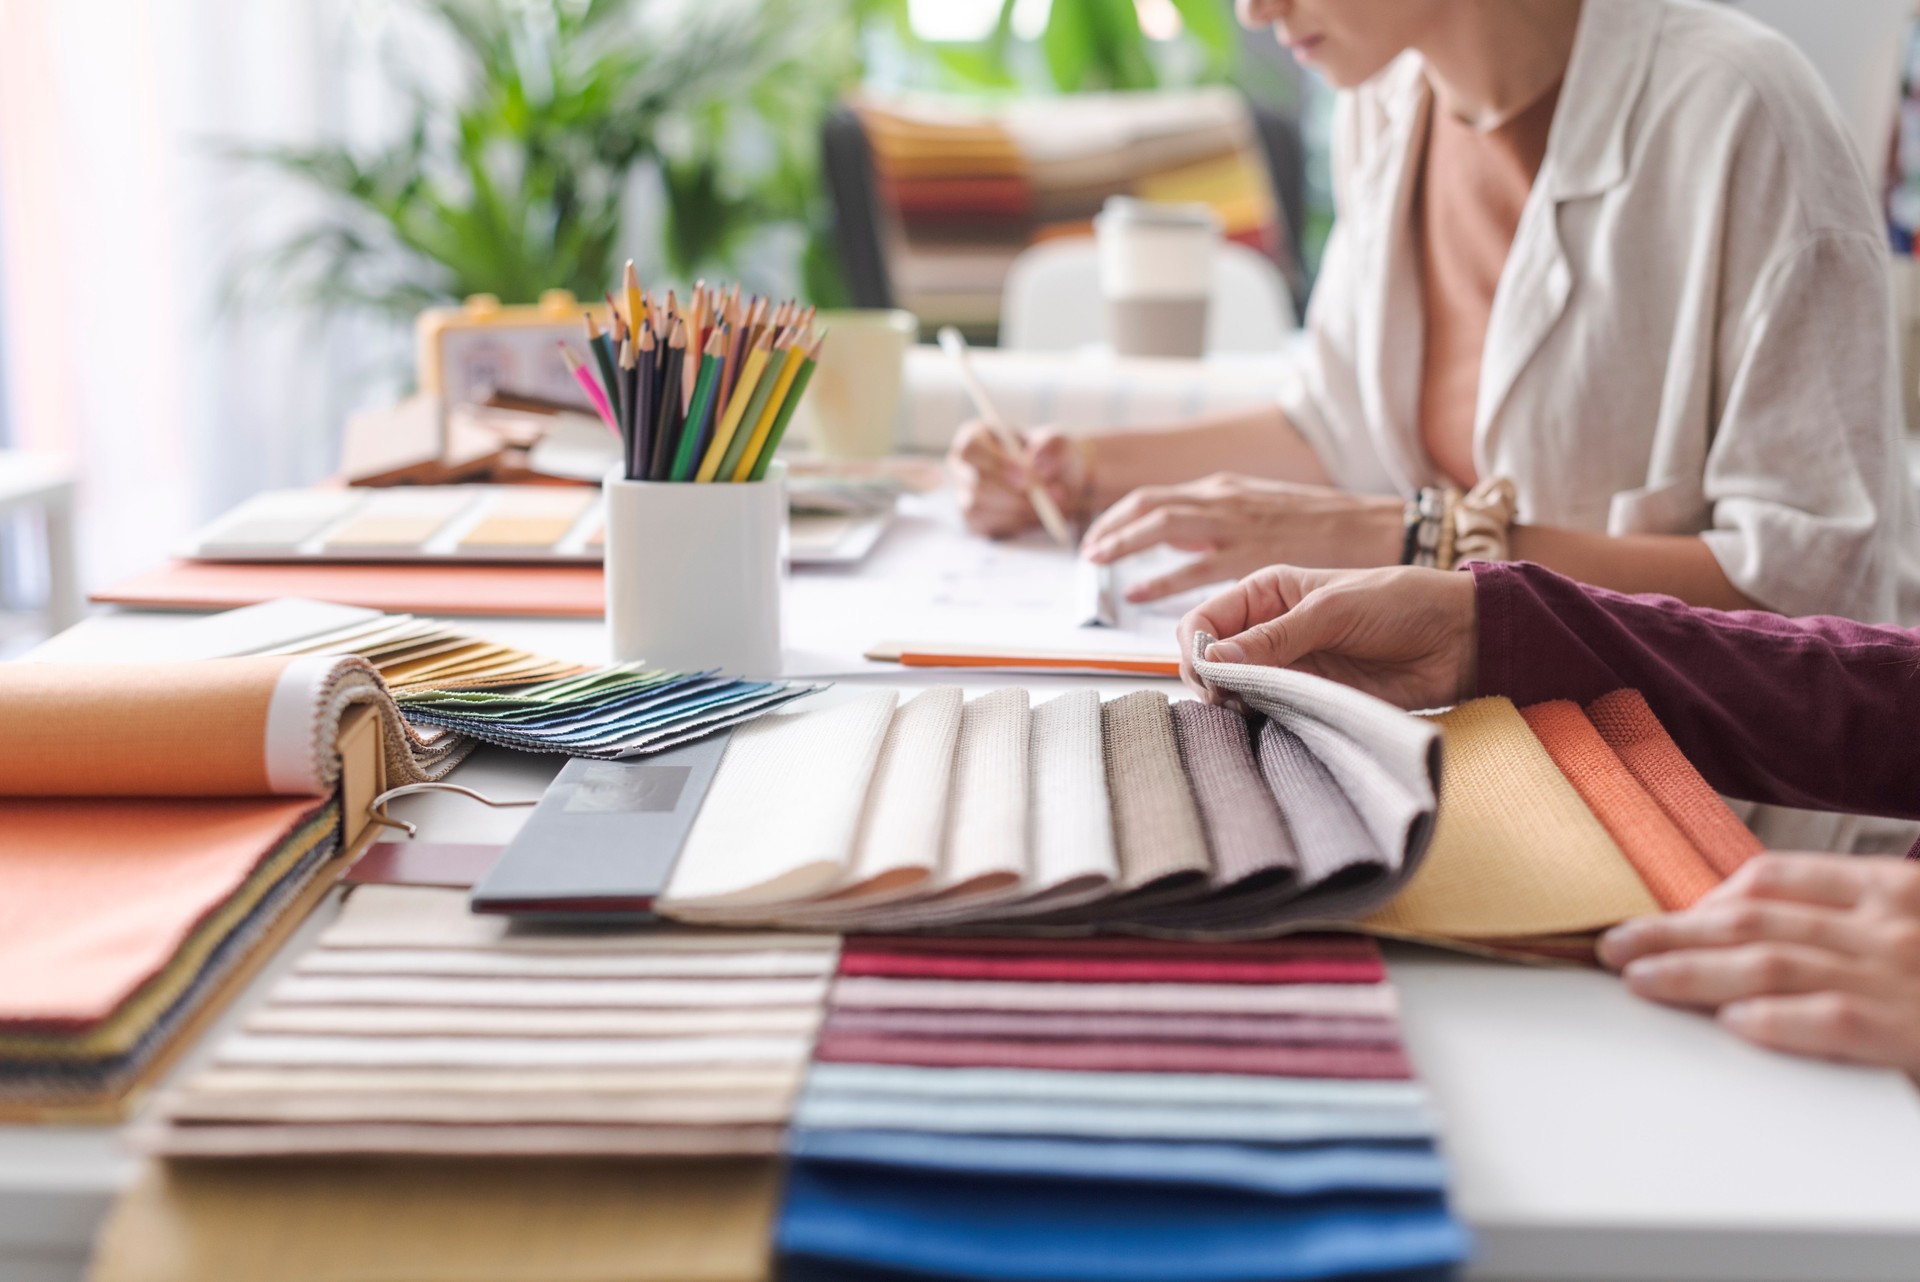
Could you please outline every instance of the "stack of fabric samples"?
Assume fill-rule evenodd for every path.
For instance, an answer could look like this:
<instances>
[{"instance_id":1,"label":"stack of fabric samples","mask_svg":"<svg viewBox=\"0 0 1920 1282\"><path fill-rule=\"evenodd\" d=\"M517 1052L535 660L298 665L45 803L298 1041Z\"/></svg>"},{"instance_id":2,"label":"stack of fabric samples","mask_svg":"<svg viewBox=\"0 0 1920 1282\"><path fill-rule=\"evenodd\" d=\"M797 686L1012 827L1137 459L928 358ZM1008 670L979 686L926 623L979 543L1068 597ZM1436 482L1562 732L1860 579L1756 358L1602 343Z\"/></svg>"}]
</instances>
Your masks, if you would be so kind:
<instances>
[{"instance_id":1,"label":"stack of fabric samples","mask_svg":"<svg viewBox=\"0 0 1920 1282\"><path fill-rule=\"evenodd\" d=\"M1375 945L1364 938L1303 935L1277 942L1207 945L1141 940L849 938L793 1128L788 1188L776 1239L787 1279L997 1279L1006 1282L1436 1278L1465 1257L1469 1239L1448 1211L1430 1104L1401 1051L1395 1000Z\"/></svg>"},{"instance_id":2,"label":"stack of fabric samples","mask_svg":"<svg viewBox=\"0 0 1920 1282\"><path fill-rule=\"evenodd\" d=\"M339 917L203 1066L163 1099L150 1141L169 1154L240 1156L363 1153L490 1155L750 1155L777 1153L819 1020L839 943L834 936L621 930L517 931L503 918L471 916L458 890L366 885L349 894Z\"/></svg>"},{"instance_id":3,"label":"stack of fabric samples","mask_svg":"<svg viewBox=\"0 0 1920 1282\"><path fill-rule=\"evenodd\" d=\"M996 324L1005 273L1022 248L1036 239L1090 232L1090 221L1109 195L1128 195L1155 201L1207 203L1219 217L1228 237L1280 258L1280 217L1252 116L1243 97L1225 89L1082 95L1013 102L982 111L977 105L865 97L854 106L872 155L877 199L885 213L887 276L899 304L915 312L924 326Z\"/></svg>"},{"instance_id":4,"label":"stack of fabric samples","mask_svg":"<svg viewBox=\"0 0 1920 1282\"><path fill-rule=\"evenodd\" d=\"M1296 672L1201 662L1203 675L1244 708L1178 701L1148 690L1103 703L1087 689L1034 705L1025 689L1006 689L965 701L957 688L926 690L901 703L891 691L867 692L764 718L737 731L656 911L689 922L884 931L965 927L1062 933L1111 931L1198 938L1259 938L1327 922L1491 951L1590 959L1593 934L1626 918L1691 903L1758 849L1758 844L1685 761L1637 693L1621 690L1585 710L1565 704L1520 711L1503 699L1476 700L1435 717L1414 717L1345 687Z\"/></svg>"},{"instance_id":5,"label":"stack of fabric samples","mask_svg":"<svg viewBox=\"0 0 1920 1282\"><path fill-rule=\"evenodd\" d=\"M133 665L0 664L0 724L34 731L0 736L0 1003L0 1117L75 1121L114 1118L218 1009L322 894L356 826L335 797L343 790L365 807L378 771L397 784L437 779L458 761L465 747L451 735L432 740L409 731L370 666L355 658L305 657Z\"/></svg>"},{"instance_id":6,"label":"stack of fabric samples","mask_svg":"<svg viewBox=\"0 0 1920 1282\"><path fill-rule=\"evenodd\" d=\"M174 649L194 657L253 655L358 655L376 667L408 721L431 735L450 733L517 750L608 759L650 754L749 719L819 687L788 682L740 680L713 672L679 673L645 669L638 665L590 666L565 662L488 640L444 621L297 599L284 599L196 621L169 638Z\"/></svg>"}]
</instances>

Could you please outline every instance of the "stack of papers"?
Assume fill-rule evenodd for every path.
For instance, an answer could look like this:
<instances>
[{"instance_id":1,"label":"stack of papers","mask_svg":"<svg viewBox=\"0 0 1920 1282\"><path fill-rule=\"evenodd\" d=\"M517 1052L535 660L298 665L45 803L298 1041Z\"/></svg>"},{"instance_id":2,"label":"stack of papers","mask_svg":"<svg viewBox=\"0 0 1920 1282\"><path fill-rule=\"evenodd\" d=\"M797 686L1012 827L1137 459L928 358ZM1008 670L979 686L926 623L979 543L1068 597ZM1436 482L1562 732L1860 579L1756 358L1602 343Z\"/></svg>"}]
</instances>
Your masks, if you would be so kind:
<instances>
[{"instance_id":1,"label":"stack of papers","mask_svg":"<svg viewBox=\"0 0 1920 1282\"><path fill-rule=\"evenodd\" d=\"M776 1153L812 1044L840 942L832 936L694 932L524 931L500 919L471 916L459 891L370 885L355 891L319 942L200 1070L164 1099L152 1146L171 1155L350 1153L710 1155Z\"/></svg>"},{"instance_id":2,"label":"stack of papers","mask_svg":"<svg viewBox=\"0 0 1920 1282\"><path fill-rule=\"evenodd\" d=\"M1431 1276L1465 1259L1468 1239L1448 1211L1431 1110L1401 1051L1395 998L1371 940L1306 936L1276 943L1200 945L1144 941L849 939L793 1129L791 1174L777 1234L783 1278L926 1277L1063 1282L1087 1278L1266 1279Z\"/></svg>"}]
</instances>

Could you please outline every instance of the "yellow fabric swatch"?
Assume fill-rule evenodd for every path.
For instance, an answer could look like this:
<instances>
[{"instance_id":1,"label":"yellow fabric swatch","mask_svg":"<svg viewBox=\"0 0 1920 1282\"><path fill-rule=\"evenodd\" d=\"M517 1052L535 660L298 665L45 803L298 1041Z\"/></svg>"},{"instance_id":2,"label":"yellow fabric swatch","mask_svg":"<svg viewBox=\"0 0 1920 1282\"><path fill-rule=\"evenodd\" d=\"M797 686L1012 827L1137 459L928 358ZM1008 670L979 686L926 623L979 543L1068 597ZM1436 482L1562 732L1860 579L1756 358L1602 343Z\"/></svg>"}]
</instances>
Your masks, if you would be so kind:
<instances>
[{"instance_id":1,"label":"yellow fabric swatch","mask_svg":"<svg viewBox=\"0 0 1920 1282\"><path fill-rule=\"evenodd\" d=\"M728 1159L668 1162L560 1160L475 1161L351 1159L153 1163L115 1207L99 1239L90 1275L92 1282L209 1282L213 1279L271 1279L275 1282L759 1282L770 1275L769 1244L778 1191L778 1165L773 1159Z\"/></svg>"},{"instance_id":2,"label":"yellow fabric swatch","mask_svg":"<svg viewBox=\"0 0 1920 1282\"><path fill-rule=\"evenodd\" d=\"M1467 702L1434 718L1444 735L1444 766L1434 838L1420 870L1395 901L1362 923L1389 933L1482 940L1588 932L1660 910L1627 859L1558 769L1512 703L1502 697Z\"/></svg>"}]
</instances>

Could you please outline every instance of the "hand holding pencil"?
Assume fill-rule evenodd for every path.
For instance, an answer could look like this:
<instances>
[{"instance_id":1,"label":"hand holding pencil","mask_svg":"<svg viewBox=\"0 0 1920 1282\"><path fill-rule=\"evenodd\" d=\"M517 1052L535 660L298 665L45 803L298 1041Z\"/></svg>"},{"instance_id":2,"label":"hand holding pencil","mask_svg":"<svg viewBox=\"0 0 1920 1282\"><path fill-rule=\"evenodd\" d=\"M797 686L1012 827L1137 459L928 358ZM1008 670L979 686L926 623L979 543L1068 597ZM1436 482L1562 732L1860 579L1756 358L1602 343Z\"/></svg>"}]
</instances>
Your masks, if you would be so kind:
<instances>
[{"instance_id":1,"label":"hand holding pencil","mask_svg":"<svg viewBox=\"0 0 1920 1282\"><path fill-rule=\"evenodd\" d=\"M1017 533L1028 525L1008 507L1001 492L1023 491L1028 510L1057 543L1071 549L1078 542L1061 509L1083 507L1052 488L1065 464L1077 458L1070 443L1047 444L1047 458L1043 463L1022 437L1000 415L974 369L965 340L953 325L939 331L939 345L950 356L980 419L964 428L949 457L956 465L956 483L961 492L962 509L973 529L997 537ZM982 489L980 481L988 481L993 488Z\"/></svg>"}]
</instances>

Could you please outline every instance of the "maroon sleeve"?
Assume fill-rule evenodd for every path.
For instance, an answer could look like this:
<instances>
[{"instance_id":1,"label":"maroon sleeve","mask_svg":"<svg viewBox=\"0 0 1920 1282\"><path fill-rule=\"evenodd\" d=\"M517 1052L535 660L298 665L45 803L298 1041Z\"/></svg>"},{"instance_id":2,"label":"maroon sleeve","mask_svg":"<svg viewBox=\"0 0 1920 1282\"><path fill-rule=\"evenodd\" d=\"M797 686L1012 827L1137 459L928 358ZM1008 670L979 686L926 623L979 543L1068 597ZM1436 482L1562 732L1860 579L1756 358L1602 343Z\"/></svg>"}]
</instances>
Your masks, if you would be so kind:
<instances>
[{"instance_id":1,"label":"maroon sleeve","mask_svg":"<svg viewBox=\"0 0 1920 1282\"><path fill-rule=\"evenodd\" d=\"M1920 820L1920 633L1826 617L1789 618L1758 611L1725 612L1691 607L1670 597L1624 595L1571 581L1536 564L1473 564L1479 620L1478 693L1505 695L1521 705L1557 698L1587 702L1621 686L1639 690L1682 750L1717 791L1754 802Z\"/></svg>"}]
</instances>

